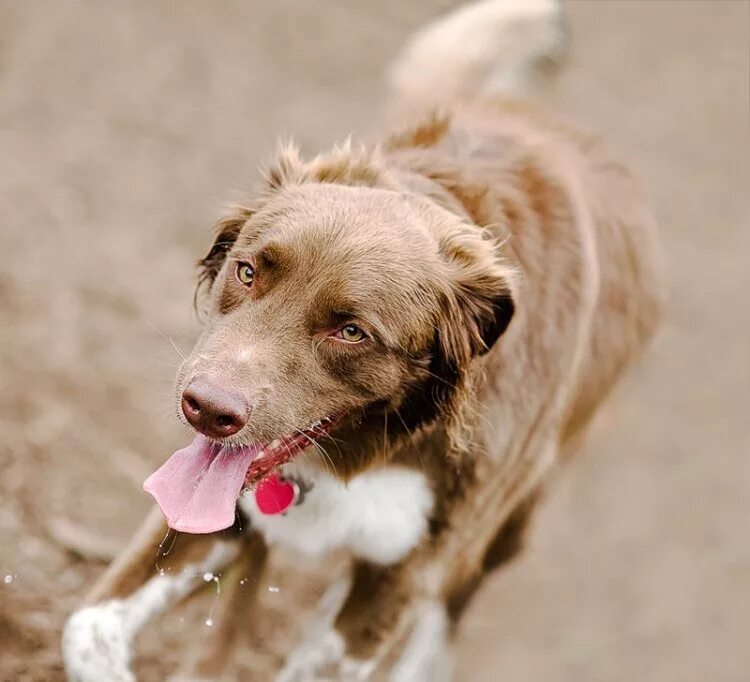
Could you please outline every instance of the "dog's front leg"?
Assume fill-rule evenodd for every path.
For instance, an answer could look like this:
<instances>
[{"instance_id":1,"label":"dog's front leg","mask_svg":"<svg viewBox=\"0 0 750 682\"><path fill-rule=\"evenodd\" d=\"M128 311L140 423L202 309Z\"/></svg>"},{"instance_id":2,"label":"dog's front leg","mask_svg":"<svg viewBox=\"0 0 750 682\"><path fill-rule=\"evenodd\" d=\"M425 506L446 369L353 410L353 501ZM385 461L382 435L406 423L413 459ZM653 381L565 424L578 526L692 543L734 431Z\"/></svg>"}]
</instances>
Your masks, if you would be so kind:
<instances>
[{"instance_id":1,"label":"dog's front leg","mask_svg":"<svg viewBox=\"0 0 750 682\"><path fill-rule=\"evenodd\" d=\"M243 540L240 556L225 572L221 581L221 590L218 603L213 610L211 628L206 633L202 643L192 656L188 657L186 665L174 676L170 678L170 682L221 679L232 659L232 652L236 645L238 633L244 623L252 622L252 613L256 603L259 586L268 555L268 549L262 537L256 533L249 533Z\"/></svg>"},{"instance_id":2,"label":"dog's front leg","mask_svg":"<svg viewBox=\"0 0 750 682\"><path fill-rule=\"evenodd\" d=\"M335 585L322 600L327 601L328 617L316 618L307 638L291 653L276 682L318 682L334 680L341 682L360 682L369 678L381 660L397 642L416 614L415 592L412 583L409 560L391 567L381 567L365 562L356 562L348 593L344 584Z\"/></svg>"},{"instance_id":3,"label":"dog's front leg","mask_svg":"<svg viewBox=\"0 0 750 682\"><path fill-rule=\"evenodd\" d=\"M135 679L130 667L133 639L146 622L206 583L203 575L220 571L237 556L239 545L231 535L205 536L175 534L167 528L159 511L154 509L129 545L97 582L86 600L87 605L73 614L65 625L62 641L63 657L68 679L79 682L128 682Z\"/></svg>"}]
</instances>

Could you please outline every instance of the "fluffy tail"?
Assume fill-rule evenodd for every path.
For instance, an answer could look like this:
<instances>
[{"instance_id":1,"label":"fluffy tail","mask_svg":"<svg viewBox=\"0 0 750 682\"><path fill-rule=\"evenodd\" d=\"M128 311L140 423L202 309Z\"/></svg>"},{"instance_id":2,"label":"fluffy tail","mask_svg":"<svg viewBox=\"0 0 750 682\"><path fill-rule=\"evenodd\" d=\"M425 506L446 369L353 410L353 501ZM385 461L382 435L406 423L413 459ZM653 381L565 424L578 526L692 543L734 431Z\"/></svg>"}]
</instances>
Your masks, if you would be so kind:
<instances>
[{"instance_id":1,"label":"fluffy tail","mask_svg":"<svg viewBox=\"0 0 750 682\"><path fill-rule=\"evenodd\" d=\"M560 0L483 0L463 6L423 28L412 37L393 64L390 75L390 82L397 107L425 109L457 101L500 94L529 95L562 59L564 44L564 35Z\"/></svg>"}]
</instances>

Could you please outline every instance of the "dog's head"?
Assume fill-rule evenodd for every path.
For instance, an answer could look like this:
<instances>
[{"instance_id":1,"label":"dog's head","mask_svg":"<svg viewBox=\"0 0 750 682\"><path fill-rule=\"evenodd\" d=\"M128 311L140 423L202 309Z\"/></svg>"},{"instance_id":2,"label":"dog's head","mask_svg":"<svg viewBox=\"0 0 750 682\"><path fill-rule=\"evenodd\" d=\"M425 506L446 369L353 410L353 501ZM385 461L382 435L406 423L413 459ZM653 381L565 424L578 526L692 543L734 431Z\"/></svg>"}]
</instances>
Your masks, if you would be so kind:
<instances>
[{"instance_id":1,"label":"dog's head","mask_svg":"<svg viewBox=\"0 0 750 682\"><path fill-rule=\"evenodd\" d=\"M335 428L337 457L346 476L369 464L368 457L352 444L351 461L347 462L347 444L376 424L382 446L383 419L391 415L391 428L415 428L456 411L472 359L490 349L508 325L513 312L509 268L499 260L496 244L485 238L477 227L431 201L390 183L371 160L348 158L343 154L331 161L302 162L289 153L269 175L269 189L253 209L239 208L219 224L215 243L199 266L207 290L203 299L206 315L205 330L178 374L177 397L181 413L198 430L217 443L256 451L249 463L248 481L257 480Z\"/></svg>"}]
</instances>

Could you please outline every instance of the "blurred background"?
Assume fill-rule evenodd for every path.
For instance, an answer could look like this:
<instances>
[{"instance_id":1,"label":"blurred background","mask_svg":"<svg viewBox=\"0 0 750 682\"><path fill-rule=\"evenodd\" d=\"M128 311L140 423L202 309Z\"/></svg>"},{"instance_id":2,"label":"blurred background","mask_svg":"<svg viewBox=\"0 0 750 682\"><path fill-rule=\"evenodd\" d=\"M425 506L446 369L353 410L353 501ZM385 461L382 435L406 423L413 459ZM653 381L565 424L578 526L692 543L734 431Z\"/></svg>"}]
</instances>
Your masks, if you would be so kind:
<instances>
[{"instance_id":1,"label":"blurred background","mask_svg":"<svg viewBox=\"0 0 750 682\"><path fill-rule=\"evenodd\" d=\"M173 414L171 383L180 347L188 349L199 327L192 310L195 261L209 245L211 226L224 204L251 188L279 136L293 135L311 153L349 134L376 131L384 101L384 70L409 33L455 3L443 0L361 2L282 0L148 2L0 1L0 680L61 680L58 639L63 617L135 529L151 504L139 485L151 470L186 439ZM530 682L745 681L750 675L746 644L750 627L750 393L750 206L750 4L738 1L567 1L565 5L571 40L567 64L546 98L551 105L604 136L632 163L653 197L671 267L671 304L661 334L648 356L623 384L598 419L582 456L561 472L538 518L527 554L488 582L474 602L457 640L457 680ZM291 599L300 610L320 587L315 578L303 581L280 558L270 578L280 589L263 597L269 616L248 626L253 652L238 658L241 679L266 680L299 626L280 615ZM154 626L137 664L144 680L162 680L190 639L200 637L211 595L184 613Z\"/></svg>"}]
</instances>

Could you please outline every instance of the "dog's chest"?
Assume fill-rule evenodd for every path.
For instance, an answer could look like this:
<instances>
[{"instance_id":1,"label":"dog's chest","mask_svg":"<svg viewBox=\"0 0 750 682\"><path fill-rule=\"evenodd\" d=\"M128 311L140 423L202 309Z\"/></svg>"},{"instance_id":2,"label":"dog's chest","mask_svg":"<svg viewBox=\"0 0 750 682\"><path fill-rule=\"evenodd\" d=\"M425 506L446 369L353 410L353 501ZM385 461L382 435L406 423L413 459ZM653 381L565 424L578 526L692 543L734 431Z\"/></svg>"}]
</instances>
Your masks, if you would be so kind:
<instances>
[{"instance_id":1,"label":"dog's chest","mask_svg":"<svg viewBox=\"0 0 750 682\"><path fill-rule=\"evenodd\" d=\"M424 475L416 470L393 466L364 473L345 483L316 468L297 465L293 474L308 488L301 503L290 507L284 514L268 515L259 511L253 492L249 491L240 498L240 506L250 518L252 526L264 535L269 544L277 544L311 554L319 554L342 548L349 549L355 556L381 564L396 563L415 547L427 531L428 519L433 507L433 494Z\"/></svg>"}]
</instances>

